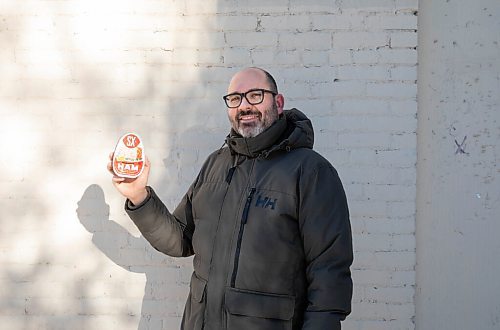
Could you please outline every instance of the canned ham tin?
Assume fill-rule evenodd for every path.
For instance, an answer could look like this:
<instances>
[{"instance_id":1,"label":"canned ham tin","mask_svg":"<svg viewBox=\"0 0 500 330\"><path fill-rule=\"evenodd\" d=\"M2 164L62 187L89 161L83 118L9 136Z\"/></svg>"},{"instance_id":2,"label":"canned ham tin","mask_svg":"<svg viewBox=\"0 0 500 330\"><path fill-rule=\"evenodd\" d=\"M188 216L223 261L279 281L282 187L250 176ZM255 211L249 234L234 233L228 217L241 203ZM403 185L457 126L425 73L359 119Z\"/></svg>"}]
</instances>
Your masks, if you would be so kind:
<instances>
[{"instance_id":1,"label":"canned ham tin","mask_svg":"<svg viewBox=\"0 0 500 330\"><path fill-rule=\"evenodd\" d=\"M137 178L142 172L144 168L145 160L144 147L141 139L137 133L127 133L120 138L114 151L112 165L113 163L113 171L117 176L127 178Z\"/></svg>"}]
</instances>

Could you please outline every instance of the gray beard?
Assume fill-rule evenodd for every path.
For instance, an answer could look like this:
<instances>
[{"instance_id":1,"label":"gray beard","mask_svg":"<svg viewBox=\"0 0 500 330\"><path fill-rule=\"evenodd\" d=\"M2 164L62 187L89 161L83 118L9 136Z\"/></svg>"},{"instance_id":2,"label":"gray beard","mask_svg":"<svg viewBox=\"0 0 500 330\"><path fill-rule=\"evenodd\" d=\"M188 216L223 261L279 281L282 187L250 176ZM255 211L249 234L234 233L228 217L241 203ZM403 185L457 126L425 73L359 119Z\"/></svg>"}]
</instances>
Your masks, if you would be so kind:
<instances>
[{"instance_id":1,"label":"gray beard","mask_svg":"<svg viewBox=\"0 0 500 330\"><path fill-rule=\"evenodd\" d=\"M265 127L261 124L263 123L258 123L257 125L253 126L246 126L242 127L240 125L237 130L238 133L243 137L248 138L257 136L265 130Z\"/></svg>"},{"instance_id":2,"label":"gray beard","mask_svg":"<svg viewBox=\"0 0 500 330\"><path fill-rule=\"evenodd\" d=\"M255 137L261 133L273 124L278 118L278 114L277 105L273 104L272 108L265 112L264 114L256 124L252 125L240 125L238 120L236 119L232 122L234 130L239 133L242 137L247 138Z\"/></svg>"}]
</instances>

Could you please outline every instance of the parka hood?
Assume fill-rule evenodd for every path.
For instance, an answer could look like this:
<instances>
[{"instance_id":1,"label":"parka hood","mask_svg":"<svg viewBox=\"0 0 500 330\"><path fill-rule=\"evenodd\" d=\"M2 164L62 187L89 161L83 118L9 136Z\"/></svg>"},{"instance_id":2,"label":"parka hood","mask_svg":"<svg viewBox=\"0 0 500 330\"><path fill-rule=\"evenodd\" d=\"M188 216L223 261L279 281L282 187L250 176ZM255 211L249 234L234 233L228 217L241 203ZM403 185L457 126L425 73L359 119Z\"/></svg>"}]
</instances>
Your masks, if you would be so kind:
<instances>
[{"instance_id":1,"label":"parka hood","mask_svg":"<svg viewBox=\"0 0 500 330\"><path fill-rule=\"evenodd\" d=\"M226 142L232 153L244 155L252 158L259 156L266 157L271 153L278 150L289 150L299 148L307 148L312 149L314 141L314 133L311 121L307 117L306 115L297 109L294 108L289 110L284 110L282 115L274 124L257 136L249 138L242 137L233 130L226 138Z\"/></svg>"}]
</instances>

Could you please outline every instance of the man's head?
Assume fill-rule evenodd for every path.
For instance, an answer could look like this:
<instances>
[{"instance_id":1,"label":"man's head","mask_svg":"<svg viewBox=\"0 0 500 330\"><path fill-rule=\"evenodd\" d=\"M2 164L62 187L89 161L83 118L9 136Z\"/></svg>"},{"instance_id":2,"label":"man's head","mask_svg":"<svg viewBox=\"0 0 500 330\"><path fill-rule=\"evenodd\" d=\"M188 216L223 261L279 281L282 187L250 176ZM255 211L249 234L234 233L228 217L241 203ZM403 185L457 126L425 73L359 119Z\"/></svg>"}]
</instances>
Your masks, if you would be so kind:
<instances>
[{"instance_id":1,"label":"man's head","mask_svg":"<svg viewBox=\"0 0 500 330\"><path fill-rule=\"evenodd\" d=\"M283 111L284 103L284 99L283 95L278 93L276 83L274 79L269 73L261 68L247 68L235 74L231 80L226 95L224 99L228 108L228 117L234 130L244 137L253 137L259 134L274 123Z\"/></svg>"}]
</instances>

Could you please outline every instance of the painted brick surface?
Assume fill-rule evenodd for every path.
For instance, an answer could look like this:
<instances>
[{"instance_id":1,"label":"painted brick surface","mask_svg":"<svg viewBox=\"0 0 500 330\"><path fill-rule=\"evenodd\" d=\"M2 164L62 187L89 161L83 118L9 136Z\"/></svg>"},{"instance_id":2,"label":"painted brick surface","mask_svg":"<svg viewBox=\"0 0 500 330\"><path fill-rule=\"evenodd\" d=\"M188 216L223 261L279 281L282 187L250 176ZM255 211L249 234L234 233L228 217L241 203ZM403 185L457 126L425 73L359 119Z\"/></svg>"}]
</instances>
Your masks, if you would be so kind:
<instances>
[{"instance_id":1,"label":"painted brick surface","mask_svg":"<svg viewBox=\"0 0 500 330\"><path fill-rule=\"evenodd\" d=\"M123 212L123 200L112 186L104 165L119 136L126 131L136 131L143 137L147 153L153 165L150 181L168 206L173 209L197 173L206 156L221 145L229 125L221 99L231 75L239 69L251 65L262 66L274 74L286 99L286 107L298 107L311 117L316 131L316 149L332 162L341 175L349 199L355 251L353 312L344 324L344 329L414 329L416 144L417 1L390 0L350 1L227 1L146 0L142 1L8 0L0 2L0 128L3 135L0 174L0 323L8 329L177 329L187 294L192 258L175 259L162 255L150 247Z\"/></svg>"}]
</instances>

